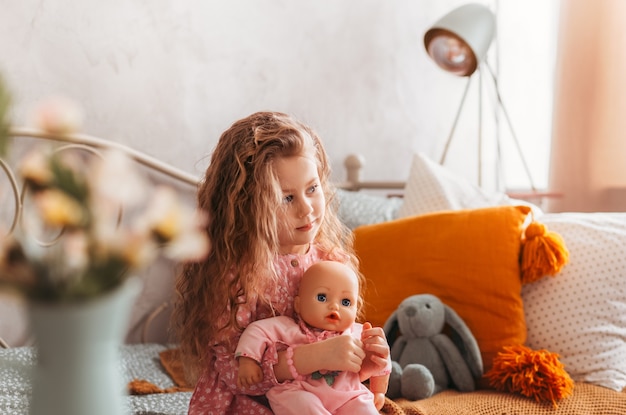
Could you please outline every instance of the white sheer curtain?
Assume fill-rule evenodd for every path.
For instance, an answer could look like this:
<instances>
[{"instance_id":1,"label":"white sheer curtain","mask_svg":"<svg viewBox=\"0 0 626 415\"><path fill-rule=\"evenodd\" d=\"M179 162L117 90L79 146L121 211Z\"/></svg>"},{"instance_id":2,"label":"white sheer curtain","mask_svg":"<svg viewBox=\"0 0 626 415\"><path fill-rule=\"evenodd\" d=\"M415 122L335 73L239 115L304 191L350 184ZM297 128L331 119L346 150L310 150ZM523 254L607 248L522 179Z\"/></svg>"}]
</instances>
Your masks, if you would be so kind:
<instances>
[{"instance_id":1,"label":"white sheer curtain","mask_svg":"<svg viewBox=\"0 0 626 415\"><path fill-rule=\"evenodd\" d=\"M548 207L549 211L626 211L626 31L626 1L620 0L591 1L587 0L562 0L555 84L553 132L549 185L550 190L562 193L562 198L549 200Z\"/></svg>"},{"instance_id":2,"label":"white sheer curtain","mask_svg":"<svg viewBox=\"0 0 626 415\"><path fill-rule=\"evenodd\" d=\"M489 190L528 192L533 184L539 190L548 190L549 161L551 144L555 61L560 0L492 0L486 3L497 15L497 37L489 52L487 60L497 76L498 88L525 160L531 172L532 181L528 176L505 117L498 105L489 71L483 69L483 160L482 171L484 178L481 186ZM446 164L453 166L475 156L471 147L465 147L462 154ZM463 116L475 116L474 89L470 93ZM468 128L456 134L468 143L474 138L475 130ZM476 88L478 81L474 79L472 88ZM473 178L470 170L469 179Z\"/></svg>"}]
</instances>

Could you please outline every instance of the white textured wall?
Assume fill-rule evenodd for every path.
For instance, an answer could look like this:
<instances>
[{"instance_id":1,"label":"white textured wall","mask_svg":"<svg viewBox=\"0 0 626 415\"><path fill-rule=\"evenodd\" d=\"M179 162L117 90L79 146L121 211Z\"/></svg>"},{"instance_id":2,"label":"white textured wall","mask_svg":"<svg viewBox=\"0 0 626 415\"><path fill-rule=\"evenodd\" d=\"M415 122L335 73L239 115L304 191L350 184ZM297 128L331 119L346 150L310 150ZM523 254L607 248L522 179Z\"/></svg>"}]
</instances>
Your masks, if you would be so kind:
<instances>
[{"instance_id":1,"label":"white textured wall","mask_svg":"<svg viewBox=\"0 0 626 415\"><path fill-rule=\"evenodd\" d=\"M424 151L438 160L465 82L442 72L428 59L421 40L430 23L463 1L447 0L343 0L339 1L265 0L0 0L0 68L14 91L16 123L28 124L28 111L38 99L58 92L82 102L87 113L84 132L127 144L199 176L220 133L236 119L263 108L293 113L319 130L325 141L338 180L343 179L343 157L358 151L367 159L366 179L404 180L413 151ZM544 154L550 134L551 67L538 59L550 51L550 42L519 14L531 14L542 1L507 0L500 5L502 15L522 23L521 31L513 34L525 48L507 53L514 61L502 65L503 77L520 97L506 98L519 128L518 135L544 141ZM476 131L461 126L449 159L452 168L470 175L475 171L472 139ZM547 153L531 161L534 169L547 171ZM506 68L528 70L524 77L506 75ZM512 25L501 23L501 33L504 37ZM535 106L548 103L548 109L538 113ZM523 129L531 124L540 131Z\"/></svg>"},{"instance_id":2,"label":"white textured wall","mask_svg":"<svg viewBox=\"0 0 626 415\"><path fill-rule=\"evenodd\" d=\"M366 158L365 180L405 180L413 151L423 151L438 161L466 81L440 71L427 56L422 43L423 34L435 20L464 1L451 0L0 0L0 69L13 89L15 124L29 125L29 113L37 100L60 93L81 102L87 114L83 132L127 144L200 177L207 165L207 156L223 130L235 120L257 110L268 109L290 112L312 125L322 135L334 166L336 180L344 179L343 158L356 151ZM492 0L485 3L499 10L500 83L507 106L528 154L539 184L546 182L550 131L552 83L550 38L541 29L551 22L541 11L546 3L556 4L558 0ZM476 169L476 91L472 89L445 166L474 180ZM135 321L170 297L166 288L174 274L159 266L166 277L159 279L152 274L131 322L130 340L137 341L139 329ZM6 299L0 297L0 334L14 346L26 340L25 316ZM486 139L486 168L493 160L493 148ZM7 197L6 181L0 176L0 201ZM506 184L527 186L522 173ZM162 314L158 327L164 327L168 319ZM153 330L162 342L165 330ZM514 158L506 158L504 163L515 167Z\"/></svg>"}]
</instances>

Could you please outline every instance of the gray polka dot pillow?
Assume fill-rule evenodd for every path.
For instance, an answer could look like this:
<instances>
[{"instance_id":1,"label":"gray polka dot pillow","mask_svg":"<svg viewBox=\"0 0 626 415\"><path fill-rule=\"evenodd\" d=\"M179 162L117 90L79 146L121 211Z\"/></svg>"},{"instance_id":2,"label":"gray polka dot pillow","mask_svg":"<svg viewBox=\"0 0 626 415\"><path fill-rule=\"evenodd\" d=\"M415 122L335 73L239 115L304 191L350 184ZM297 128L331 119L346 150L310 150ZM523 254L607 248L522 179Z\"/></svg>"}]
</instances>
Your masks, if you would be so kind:
<instances>
[{"instance_id":1,"label":"gray polka dot pillow","mask_svg":"<svg viewBox=\"0 0 626 415\"><path fill-rule=\"evenodd\" d=\"M338 215L341 221L352 230L359 226L389 221L397 218L397 211L402 203L402 199L395 197L387 197L379 195L375 195L354 191L349 191L338 189L337 194L339 202L339 208Z\"/></svg>"},{"instance_id":2,"label":"gray polka dot pillow","mask_svg":"<svg viewBox=\"0 0 626 415\"><path fill-rule=\"evenodd\" d=\"M548 229L561 234L570 252L570 260L556 277L546 277L524 286L522 291L527 327L527 345L534 349L544 349L558 353L566 370L574 380L591 383L619 391L626 387L626 213L552 213L541 216L540 220Z\"/></svg>"}]
</instances>

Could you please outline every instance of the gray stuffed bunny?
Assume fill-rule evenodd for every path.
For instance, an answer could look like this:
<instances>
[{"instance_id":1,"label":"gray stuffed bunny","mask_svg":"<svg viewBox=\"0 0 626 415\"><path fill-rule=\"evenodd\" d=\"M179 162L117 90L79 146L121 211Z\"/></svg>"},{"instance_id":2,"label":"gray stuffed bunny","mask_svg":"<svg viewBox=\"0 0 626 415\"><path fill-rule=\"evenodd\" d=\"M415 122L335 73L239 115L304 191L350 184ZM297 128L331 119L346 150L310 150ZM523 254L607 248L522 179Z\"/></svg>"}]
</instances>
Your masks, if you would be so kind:
<instances>
[{"instance_id":1,"label":"gray stuffed bunny","mask_svg":"<svg viewBox=\"0 0 626 415\"><path fill-rule=\"evenodd\" d=\"M384 324L384 330L391 347L392 371L387 396L392 399L402 397L412 400L424 399L452 386L461 391L471 391L475 389L475 379L481 378L483 371L483 364L478 345L470 330L457 313L435 296L430 294L420 294L407 297ZM446 323L452 331L450 336L442 333Z\"/></svg>"}]
</instances>

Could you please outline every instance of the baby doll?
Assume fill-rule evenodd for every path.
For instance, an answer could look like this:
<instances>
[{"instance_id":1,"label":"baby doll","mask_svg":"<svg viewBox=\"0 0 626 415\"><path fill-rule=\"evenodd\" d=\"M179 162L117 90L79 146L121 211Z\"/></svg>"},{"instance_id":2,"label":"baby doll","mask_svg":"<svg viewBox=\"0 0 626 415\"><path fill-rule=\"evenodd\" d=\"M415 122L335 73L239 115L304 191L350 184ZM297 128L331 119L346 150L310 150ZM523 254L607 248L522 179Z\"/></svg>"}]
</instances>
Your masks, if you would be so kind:
<instances>
[{"instance_id":1,"label":"baby doll","mask_svg":"<svg viewBox=\"0 0 626 415\"><path fill-rule=\"evenodd\" d=\"M263 374L258 363L268 344L275 343L287 345L287 357L294 380L275 385L266 395L272 409L276 415L313 413L318 414L378 414L384 403L391 365L389 354L384 351L372 355L372 359L383 359L387 361L384 371L370 378L370 390L363 384L359 374L351 372L321 371L305 376L298 374L293 364L293 349L299 345L313 342L340 335L348 335L361 339L368 336L385 335L368 323L360 324L355 322L359 287L357 275L349 266L338 262L322 261L311 266L303 275L298 294L294 300L294 308L297 314L296 320L285 316L272 317L251 323L243 332L236 350L239 366L238 383L242 386L250 386L261 381Z\"/></svg>"}]
</instances>

